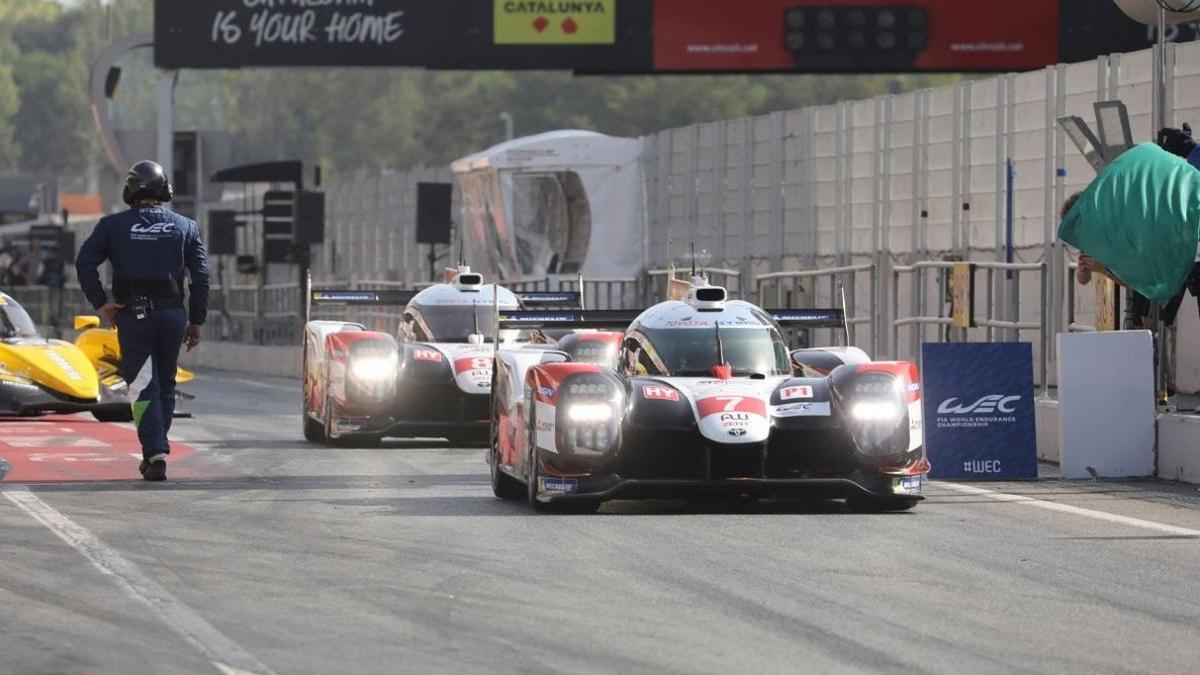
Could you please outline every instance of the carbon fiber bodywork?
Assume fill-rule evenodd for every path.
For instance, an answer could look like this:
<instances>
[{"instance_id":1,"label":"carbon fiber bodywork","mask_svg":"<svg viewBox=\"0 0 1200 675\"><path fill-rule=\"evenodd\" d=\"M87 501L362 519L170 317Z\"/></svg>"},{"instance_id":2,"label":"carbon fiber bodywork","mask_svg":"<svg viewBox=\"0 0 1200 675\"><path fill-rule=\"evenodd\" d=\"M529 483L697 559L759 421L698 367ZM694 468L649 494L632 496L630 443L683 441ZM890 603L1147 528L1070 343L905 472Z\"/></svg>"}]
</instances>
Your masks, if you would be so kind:
<instances>
[{"instance_id":1,"label":"carbon fiber bodywork","mask_svg":"<svg viewBox=\"0 0 1200 675\"><path fill-rule=\"evenodd\" d=\"M125 396L104 385L100 385L100 397L96 400L88 400L76 399L35 384L7 379L0 379L0 416L20 416L56 413L96 412L116 414L130 410L130 403Z\"/></svg>"}]
</instances>

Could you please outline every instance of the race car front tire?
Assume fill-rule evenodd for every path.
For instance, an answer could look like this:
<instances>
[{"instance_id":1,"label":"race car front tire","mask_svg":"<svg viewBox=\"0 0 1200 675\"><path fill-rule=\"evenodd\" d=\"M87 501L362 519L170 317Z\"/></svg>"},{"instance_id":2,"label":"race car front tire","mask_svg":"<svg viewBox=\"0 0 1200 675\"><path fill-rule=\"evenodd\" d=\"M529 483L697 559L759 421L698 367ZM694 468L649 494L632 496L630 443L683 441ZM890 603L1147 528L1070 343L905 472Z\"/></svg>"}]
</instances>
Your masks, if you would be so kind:
<instances>
[{"instance_id":1,"label":"race car front tire","mask_svg":"<svg viewBox=\"0 0 1200 675\"><path fill-rule=\"evenodd\" d=\"M322 421L314 420L310 414L310 406L307 391L303 393L302 413L302 418L303 434L306 441L317 443L326 443L327 439L325 435L325 427Z\"/></svg>"},{"instance_id":2,"label":"race car front tire","mask_svg":"<svg viewBox=\"0 0 1200 675\"><path fill-rule=\"evenodd\" d=\"M324 426L321 422L314 420L306 410L303 414L303 429L304 437L307 441L315 443L327 443Z\"/></svg>"},{"instance_id":3,"label":"race car front tire","mask_svg":"<svg viewBox=\"0 0 1200 675\"><path fill-rule=\"evenodd\" d=\"M133 421L132 409L126 405L119 408L92 409L91 413L95 419L101 422L129 422Z\"/></svg>"},{"instance_id":4,"label":"race car front tire","mask_svg":"<svg viewBox=\"0 0 1200 675\"><path fill-rule=\"evenodd\" d=\"M489 460L490 465L491 485L494 496L503 500L518 500L525 494L525 488L521 483L501 470L498 465L498 458L494 450L491 450L492 456Z\"/></svg>"},{"instance_id":5,"label":"race car front tire","mask_svg":"<svg viewBox=\"0 0 1200 675\"><path fill-rule=\"evenodd\" d=\"M524 486L517 480L500 469L498 426L495 412L493 412L489 435L490 441L489 458L491 485L493 493L497 498L504 500L518 500L524 495Z\"/></svg>"}]
</instances>

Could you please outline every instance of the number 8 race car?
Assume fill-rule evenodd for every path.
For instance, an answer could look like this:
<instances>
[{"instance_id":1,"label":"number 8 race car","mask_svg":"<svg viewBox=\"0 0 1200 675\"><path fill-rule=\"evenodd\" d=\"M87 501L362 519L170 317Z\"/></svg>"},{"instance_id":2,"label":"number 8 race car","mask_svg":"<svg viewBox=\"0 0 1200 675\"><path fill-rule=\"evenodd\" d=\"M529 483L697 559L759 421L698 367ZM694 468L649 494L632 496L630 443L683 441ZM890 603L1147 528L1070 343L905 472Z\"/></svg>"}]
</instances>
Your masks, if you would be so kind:
<instances>
[{"instance_id":1,"label":"number 8 race car","mask_svg":"<svg viewBox=\"0 0 1200 675\"><path fill-rule=\"evenodd\" d=\"M763 310L747 302L727 300L726 289L700 284L682 301L667 301L642 312L499 311L498 328L598 328L626 326L616 367L568 361L548 364L499 350L493 394L491 449L488 454L494 494L503 499L524 498L538 510L561 505L589 511L608 499L723 495L778 496L797 495L845 500L856 510L895 510L912 508L922 497L922 483L930 467L923 451L918 369L909 362L873 362L856 347L788 351L780 328L846 327L843 310Z\"/></svg>"},{"instance_id":2,"label":"number 8 race car","mask_svg":"<svg viewBox=\"0 0 1200 675\"><path fill-rule=\"evenodd\" d=\"M577 301L578 293L531 293L518 296L502 286L483 284L482 276L461 266L450 283L438 284L417 292L394 290L316 290L308 292L310 306L377 307L404 305L398 341L389 334L365 330L364 325L345 321L307 320L305 329L303 429L306 440L349 446L375 446L384 437L445 437L455 443L483 445L487 439L494 348L488 342L516 342L519 330L495 330L494 309L515 310L530 304L544 305Z\"/></svg>"}]
</instances>

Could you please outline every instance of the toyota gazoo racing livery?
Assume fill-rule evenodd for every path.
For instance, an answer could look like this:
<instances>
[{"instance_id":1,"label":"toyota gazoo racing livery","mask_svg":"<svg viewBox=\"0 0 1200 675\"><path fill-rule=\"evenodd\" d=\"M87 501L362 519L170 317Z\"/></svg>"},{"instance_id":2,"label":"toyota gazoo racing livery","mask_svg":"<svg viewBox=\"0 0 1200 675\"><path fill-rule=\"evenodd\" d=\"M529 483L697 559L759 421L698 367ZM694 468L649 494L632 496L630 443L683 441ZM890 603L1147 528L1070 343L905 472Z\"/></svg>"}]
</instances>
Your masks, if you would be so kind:
<instances>
[{"instance_id":1,"label":"toyota gazoo racing livery","mask_svg":"<svg viewBox=\"0 0 1200 675\"><path fill-rule=\"evenodd\" d=\"M505 499L523 498L539 510L559 505L587 511L610 499L733 495L759 497L798 495L845 500L854 510L908 510L922 499L922 483L930 468L923 449L919 378L916 365L906 362L873 362L855 347L788 350L780 328L845 328L843 310L764 310L744 301L730 301L724 288L699 285L682 301L667 301L630 317L619 312L500 312L499 328L581 327L600 328L626 325L616 367L545 358L537 363L500 352L493 393L491 448L488 453L494 494Z\"/></svg>"},{"instance_id":2,"label":"toyota gazoo racing livery","mask_svg":"<svg viewBox=\"0 0 1200 675\"><path fill-rule=\"evenodd\" d=\"M60 340L47 339L39 335L35 324L22 307L8 295L0 292L0 416L29 416L47 413L63 413L88 412L101 421L118 421L131 418L130 402L126 395L125 383L116 372L106 372L102 378L88 355L79 346Z\"/></svg>"},{"instance_id":3,"label":"toyota gazoo racing livery","mask_svg":"<svg viewBox=\"0 0 1200 675\"><path fill-rule=\"evenodd\" d=\"M307 321L305 332L304 383L304 432L306 439L338 445L376 446L383 437L444 437L456 443L485 444L487 437L495 341L516 344L520 330L496 331L494 311L521 309L523 297L532 305L562 297L577 298L577 294L529 294L520 297L503 287L483 283L482 276L460 266L452 282L431 286L418 292L390 290L363 291L321 290L309 292L311 306L404 307L397 339L385 333L365 330L361 324L343 321Z\"/></svg>"}]
</instances>

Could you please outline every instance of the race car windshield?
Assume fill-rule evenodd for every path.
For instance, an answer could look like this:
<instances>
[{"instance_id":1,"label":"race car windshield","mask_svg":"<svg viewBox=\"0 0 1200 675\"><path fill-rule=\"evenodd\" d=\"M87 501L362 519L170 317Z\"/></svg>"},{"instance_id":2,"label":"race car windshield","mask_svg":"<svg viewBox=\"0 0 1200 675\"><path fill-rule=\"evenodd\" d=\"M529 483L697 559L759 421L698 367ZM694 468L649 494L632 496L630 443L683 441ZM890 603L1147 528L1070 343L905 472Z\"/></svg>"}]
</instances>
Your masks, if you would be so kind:
<instances>
[{"instance_id":1,"label":"race car windshield","mask_svg":"<svg viewBox=\"0 0 1200 675\"><path fill-rule=\"evenodd\" d=\"M36 327L29 315L19 306L9 302L0 307L0 338L34 337L38 335Z\"/></svg>"},{"instance_id":2,"label":"race car windshield","mask_svg":"<svg viewBox=\"0 0 1200 675\"><path fill-rule=\"evenodd\" d=\"M466 343L470 335L478 331L488 342L495 339L495 320L493 307L490 303L471 305L444 305L414 306L415 329L419 340L453 343Z\"/></svg>"},{"instance_id":3,"label":"race car windshield","mask_svg":"<svg viewBox=\"0 0 1200 675\"><path fill-rule=\"evenodd\" d=\"M643 330L660 364L666 371L658 375L711 377L712 368L720 363L718 343L715 330L711 328L664 328ZM722 326L720 333L725 362L731 366L735 376L763 375L767 376L788 374L790 368L786 346L774 330L766 327L736 328Z\"/></svg>"}]
</instances>

